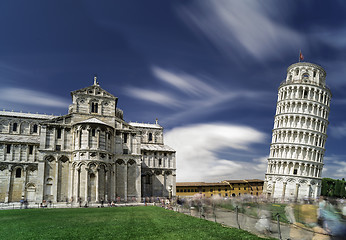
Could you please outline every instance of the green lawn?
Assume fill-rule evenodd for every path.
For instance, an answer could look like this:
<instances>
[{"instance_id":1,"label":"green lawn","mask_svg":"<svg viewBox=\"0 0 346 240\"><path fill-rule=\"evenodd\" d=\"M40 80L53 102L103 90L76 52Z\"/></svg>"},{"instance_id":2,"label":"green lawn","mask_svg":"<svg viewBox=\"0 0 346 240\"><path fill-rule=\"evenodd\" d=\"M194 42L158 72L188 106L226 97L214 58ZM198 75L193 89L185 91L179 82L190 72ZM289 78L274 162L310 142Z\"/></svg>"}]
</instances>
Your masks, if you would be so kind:
<instances>
[{"instance_id":1,"label":"green lawn","mask_svg":"<svg viewBox=\"0 0 346 240\"><path fill-rule=\"evenodd\" d=\"M124 239L128 240L137 239L262 239L245 231L223 227L219 224L192 217L157 207L151 207L128 207L106 208L74 209L38 209L6 210L0 211L0 239L97 239Z\"/></svg>"}]
</instances>

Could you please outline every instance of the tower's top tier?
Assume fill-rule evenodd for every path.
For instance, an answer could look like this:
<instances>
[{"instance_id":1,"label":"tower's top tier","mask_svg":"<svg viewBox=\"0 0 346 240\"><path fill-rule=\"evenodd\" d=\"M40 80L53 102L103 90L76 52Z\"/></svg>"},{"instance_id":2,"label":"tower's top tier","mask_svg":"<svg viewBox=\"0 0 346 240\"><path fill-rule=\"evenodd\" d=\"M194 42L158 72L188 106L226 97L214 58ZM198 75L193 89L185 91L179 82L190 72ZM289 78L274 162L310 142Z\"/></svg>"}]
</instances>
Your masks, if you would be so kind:
<instances>
[{"instance_id":1,"label":"tower's top tier","mask_svg":"<svg viewBox=\"0 0 346 240\"><path fill-rule=\"evenodd\" d=\"M326 73L324 69L320 66L318 65L306 62L301 62L290 65L287 70L287 74L286 83L304 83L317 85L325 87L325 83Z\"/></svg>"}]
</instances>

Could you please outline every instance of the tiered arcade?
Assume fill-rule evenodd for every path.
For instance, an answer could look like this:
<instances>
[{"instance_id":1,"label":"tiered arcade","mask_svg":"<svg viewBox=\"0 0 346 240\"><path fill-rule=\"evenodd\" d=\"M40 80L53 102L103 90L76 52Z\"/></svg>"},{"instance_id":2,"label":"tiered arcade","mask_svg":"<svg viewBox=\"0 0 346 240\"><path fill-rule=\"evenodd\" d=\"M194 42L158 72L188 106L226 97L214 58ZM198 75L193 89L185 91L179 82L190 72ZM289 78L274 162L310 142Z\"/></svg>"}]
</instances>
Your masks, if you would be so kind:
<instances>
[{"instance_id":1,"label":"tiered arcade","mask_svg":"<svg viewBox=\"0 0 346 240\"><path fill-rule=\"evenodd\" d=\"M315 198L320 195L321 187L321 177L323 165L323 158L325 150L325 145L327 137L326 132L328 124L328 117L330 108L331 92L325 83L326 73L323 68L315 64L304 62L300 62L290 66L287 71L287 79L279 86L277 105L269 157L267 171L265 177L264 192L268 197L276 199L288 199L295 200L305 198Z\"/></svg>"}]
</instances>

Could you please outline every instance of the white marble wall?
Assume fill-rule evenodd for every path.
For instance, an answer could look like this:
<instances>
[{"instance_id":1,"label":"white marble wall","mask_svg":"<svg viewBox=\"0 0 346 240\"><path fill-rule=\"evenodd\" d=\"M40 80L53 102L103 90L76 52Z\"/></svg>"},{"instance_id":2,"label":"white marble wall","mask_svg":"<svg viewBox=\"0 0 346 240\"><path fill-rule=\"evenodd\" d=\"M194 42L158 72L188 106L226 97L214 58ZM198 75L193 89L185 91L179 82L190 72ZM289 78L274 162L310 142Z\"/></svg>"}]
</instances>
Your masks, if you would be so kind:
<instances>
[{"instance_id":1,"label":"white marble wall","mask_svg":"<svg viewBox=\"0 0 346 240\"><path fill-rule=\"evenodd\" d=\"M269 157L265 181L264 193L269 197L282 200L289 199L315 198L319 196L320 190L321 177L323 166L323 158L325 151L325 145L327 137L326 133L328 124L328 118L330 107L331 93L329 89L325 84L325 71L318 65L303 62L291 65L288 69L286 81L279 86L277 105Z\"/></svg>"}]
</instances>

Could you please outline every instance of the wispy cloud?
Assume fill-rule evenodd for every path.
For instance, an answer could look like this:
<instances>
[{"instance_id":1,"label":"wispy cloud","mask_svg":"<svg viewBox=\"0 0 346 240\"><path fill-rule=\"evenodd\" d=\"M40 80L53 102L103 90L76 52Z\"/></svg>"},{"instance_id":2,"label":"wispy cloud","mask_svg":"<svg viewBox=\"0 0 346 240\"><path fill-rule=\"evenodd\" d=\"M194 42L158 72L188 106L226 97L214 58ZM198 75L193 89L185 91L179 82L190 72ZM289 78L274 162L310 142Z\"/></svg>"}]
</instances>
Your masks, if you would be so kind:
<instances>
[{"instance_id":1,"label":"wispy cloud","mask_svg":"<svg viewBox=\"0 0 346 240\"><path fill-rule=\"evenodd\" d=\"M330 129L331 135L336 138L339 138L346 137L346 122L344 122L341 125L337 126L331 126Z\"/></svg>"},{"instance_id":2,"label":"wispy cloud","mask_svg":"<svg viewBox=\"0 0 346 240\"><path fill-rule=\"evenodd\" d=\"M284 52L290 50L296 50L297 46L303 47L304 43L303 39L297 32L282 24L278 20L279 13L274 20L271 18L269 13L274 12L279 10L279 3L272 1L268 4L264 4L259 1L217 0L219 1L197 1L192 4L178 9L178 13L182 18L192 29L206 37L222 52L233 58L234 55L245 58L244 53L247 53L258 60L262 60L271 57L277 58Z\"/></svg>"},{"instance_id":3,"label":"wispy cloud","mask_svg":"<svg viewBox=\"0 0 346 240\"><path fill-rule=\"evenodd\" d=\"M124 90L127 95L135 98L155 103L166 107L173 108L179 107L183 104L182 103L168 93L167 92L144 89L133 87L126 87Z\"/></svg>"},{"instance_id":4,"label":"wispy cloud","mask_svg":"<svg viewBox=\"0 0 346 240\"><path fill-rule=\"evenodd\" d=\"M169 84L186 93L196 95L201 95L210 94L215 95L219 93L219 91L212 87L195 77L191 75L181 72L180 73L176 72L168 71L159 67L153 65L152 69L153 75L160 80Z\"/></svg>"},{"instance_id":5,"label":"wispy cloud","mask_svg":"<svg viewBox=\"0 0 346 240\"><path fill-rule=\"evenodd\" d=\"M178 110L161 120L167 124L167 123L181 119L187 120L187 118L196 117L204 114L210 114L223 108L232 106L237 107L244 103L246 99L257 100L261 99L261 101L265 100L266 92L246 90L231 90L222 86L213 86L207 82L212 80L191 75L184 72L164 69L153 65L151 69L154 77L158 79L162 83L168 84L172 89L165 87L165 91L146 89L134 87L125 87L125 93L129 96L162 105L169 108ZM236 99L241 99L244 100L235 104L225 104Z\"/></svg>"},{"instance_id":6,"label":"wispy cloud","mask_svg":"<svg viewBox=\"0 0 346 240\"><path fill-rule=\"evenodd\" d=\"M49 94L37 91L27 89L19 88L15 88L10 87L6 88L0 89L0 100L5 102L9 102L18 103L24 105L46 106L51 107L63 108L67 108L69 103L65 99Z\"/></svg>"},{"instance_id":7,"label":"wispy cloud","mask_svg":"<svg viewBox=\"0 0 346 240\"><path fill-rule=\"evenodd\" d=\"M265 135L253 128L245 126L241 126L222 123L211 123L207 124L198 124L175 128L165 133L165 143L171 146L176 150L177 168L177 181L219 181L225 179L238 179L259 177L263 179L264 173L262 160L255 159L252 164L245 164L237 159L227 159L219 158L217 152L221 150L226 149L248 153L252 152L251 144L262 143L265 139ZM260 168L259 166L258 162L262 164ZM252 161L251 157L249 160Z\"/></svg>"},{"instance_id":8,"label":"wispy cloud","mask_svg":"<svg viewBox=\"0 0 346 240\"><path fill-rule=\"evenodd\" d=\"M325 166L324 166L322 174L323 177L327 176L330 178L338 179L345 178L346 178L346 155L337 155L334 154L324 157L324 162Z\"/></svg>"}]
</instances>

